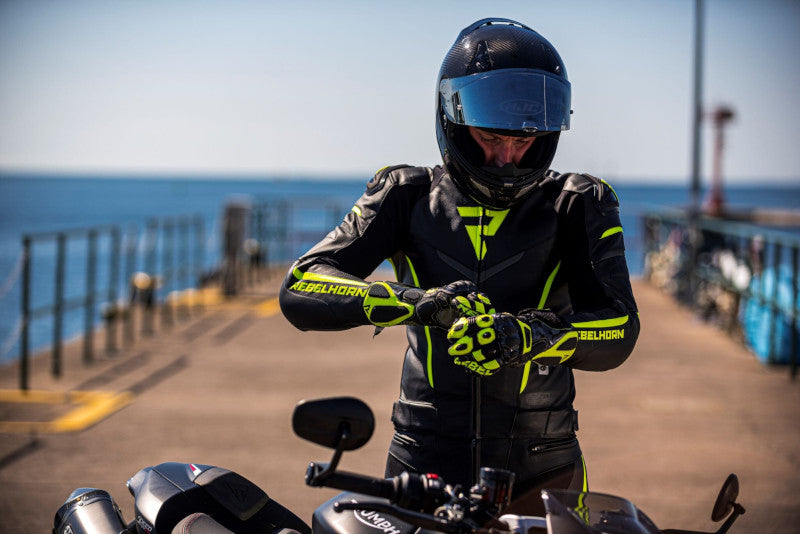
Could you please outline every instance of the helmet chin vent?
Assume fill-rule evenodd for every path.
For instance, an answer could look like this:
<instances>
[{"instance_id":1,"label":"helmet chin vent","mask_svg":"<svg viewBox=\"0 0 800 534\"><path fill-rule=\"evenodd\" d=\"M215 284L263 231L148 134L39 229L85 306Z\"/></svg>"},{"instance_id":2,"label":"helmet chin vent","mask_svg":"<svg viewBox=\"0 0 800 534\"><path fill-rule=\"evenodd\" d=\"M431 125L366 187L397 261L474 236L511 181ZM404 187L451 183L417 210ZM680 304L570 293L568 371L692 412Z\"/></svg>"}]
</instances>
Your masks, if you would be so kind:
<instances>
[{"instance_id":1,"label":"helmet chin vent","mask_svg":"<svg viewBox=\"0 0 800 534\"><path fill-rule=\"evenodd\" d=\"M491 198L492 192L488 188L484 186L480 183L475 180L470 180L470 182L475 189L480 192L483 197L487 198Z\"/></svg>"}]
</instances>

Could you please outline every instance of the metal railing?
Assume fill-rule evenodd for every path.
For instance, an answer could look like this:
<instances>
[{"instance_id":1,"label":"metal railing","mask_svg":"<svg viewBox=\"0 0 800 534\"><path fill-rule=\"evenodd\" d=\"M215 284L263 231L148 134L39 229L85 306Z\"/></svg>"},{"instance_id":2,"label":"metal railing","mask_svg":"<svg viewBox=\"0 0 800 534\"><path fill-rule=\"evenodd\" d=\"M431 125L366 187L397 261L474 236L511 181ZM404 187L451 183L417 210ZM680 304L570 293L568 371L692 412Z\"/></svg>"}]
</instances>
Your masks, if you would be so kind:
<instances>
[{"instance_id":1,"label":"metal railing","mask_svg":"<svg viewBox=\"0 0 800 534\"><path fill-rule=\"evenodd\" d=\"M29 337L31 323L38 319L49 316L53 319L51 373L55 376L62 375L63 319L66 313L74 309L83 308L85 320L83 358L84 363L90 363L93 357L93 311L95 307L95 301L100 295L96 287L97 257L97 244L99 237L105 234L110 235L112 249L109 256L114 261L119 258L120 236L118 228L109 226L102 226L84 229L74 229L66 232L31 234L23 237L23 255L21 309L22 330L20 344L20 389L27 389L29 362ZM34 243L55 242L55 252L54 293L52 302L46 305L32 306L32 276ZM65 293L65 277L67 266L67 243L80 239L86 241L86 289L85 294L69 297ZM109 267L112 275L108 277L108 286L102 291L110 300L115 301L118 283L115 277L118 270L116 264Z\"/></svg>"},{"instance_id":2,"label":"metal railing","mask_svg":"<svg viewBox=\"0 0 800 534\"><path fill-rule=\"evenodd\" d=\"M324 198L305 198L301 201L280 199L272 200L260 200L252 204L249 223L249 237L254 240L261 255L260 262L286 263L294 260L316 243L339 224L350 208L339 202Z\"/></svg>"},{"instance_id":3,"label":"metal railing","mask_svg":"<svg viewBox=\"0 0 800 534\"><path fill-rule=\"evenodd\" d=\"M188 313L186 300L179 298L182 290L199 287L208 281L221 284L225 296L234 295L238 289L257 283L270 266L285 266L317 242L341 221L347 210L342 204L325 198L306 198L287 200L261 200L245 206L234 202L227 206L222 234L223 248L221 261L206 271L204 267L206 235L204 218L197 216L151 218L142 228L133 224L124 231L117 225L100 226L24 235L22 239L20 365L19 387L24 390L29 388L32 327L51 320L50 373L57 378L63 374L64 321L70 314L83 313L82 362L89 365L94 360L97 329L103 323L106 353L113 354L122 345L129 346L135 341L137 320L141 336L153 335L158 325L165 330ZM53 276L42 276L33 269L52 270ZM191 307L203 307L203 299L193 299ZM84 277L83 287L75 288L76 277ZM80 275L68 276L70 268L80 271Z\"/></svg>"},{"instance_id":4,"label":"metal railing","mask_svg":"<svg viewBox=\"0 0 800 534\"><path fill-rule=\"evenodd\" d=\"M183 289L197 287L203 268L205 240L205 224L201 216L173 217L155 218L148 220L142 239L143 272L148 276L142 283L132 288L147 305L143 307L142 333L149 336L155 329L156 312L160 310L162 327L170 327L175 321L176 313L185 313L186 304L176 297L176 292ZM133 275L129 271L128 281ZM160 308L155 305L162 302Z\"/></svg>"},{"instance_id":5,"label":"metal railing","mask_svg":"<svg viewBox=\"0 0 800 534\"><path fill-rule=\"evenodd\" d=\"M796 378L798 367L798 302L798 265L800 254L800 236L778 228L767 228L748 223L714 218L699 217L691 224L685 213L674 211L647 214L643 216L645 251L644 277L696 309L707 319L716 317L724 329L745 341L752 341L754 335L762 336L761 349L767 354L760 354L770 363L788 363L791 377ZM763 319L758 332L748 332L748 325L743 323L743 309L743 305L751 305L762 311Z\"/></svg>"},{"instance_id":6,"label":"metal railing","mask_svg":"<svg viewBox=\"0 0 800 534\"><path fill-rule=\"evenodd\" d=\"M118 349L118 325L122 325L122 343L132 344L135 334L133 306L141 303L142 335L152 334L157 304L161 302L162 323L166 326L172 324L175 308L174 300L167 298L171 291L195 286L203 267L205 236L205 224L201 216L150 219L142 236L135 225L123 233L119 226L109 225L23 235L22 242L21 315L19 389L27 390L29 385L31 346L31 330L35 323L52 321L50 371L53 376L59 377L63 374L64 320L71 313L83 313L83 333L82 360L85 365L93 362L95 353L95 331L101 320L105 321L106 352L113 353ZM40 291L45 289L50 279L33 271L41 263L39 268L52 269L52 298L34 293L34 279ZM69 268L83 271L85 275L83 287L74 282L79 276L68 277ZM73 282L67 287L67 278Z\"/></svg>"}]
</instances>

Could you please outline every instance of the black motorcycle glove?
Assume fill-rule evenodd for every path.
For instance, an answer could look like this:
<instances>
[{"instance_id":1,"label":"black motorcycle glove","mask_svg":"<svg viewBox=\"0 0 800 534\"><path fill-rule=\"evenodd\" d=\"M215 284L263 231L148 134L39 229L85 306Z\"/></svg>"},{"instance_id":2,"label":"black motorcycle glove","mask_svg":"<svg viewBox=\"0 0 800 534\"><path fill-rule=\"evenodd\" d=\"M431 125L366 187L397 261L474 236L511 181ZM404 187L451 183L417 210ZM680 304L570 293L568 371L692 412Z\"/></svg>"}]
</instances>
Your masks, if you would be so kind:
<instances>
[{"instance_id":1,"label":"black motorcycle glove","mask_svg":"<svg viewBox=\"0 0 800 534\"><path fill-rule=\"evenodd\" d=\"M532 361L542 365L558 365L569 359L577 347L578 334L556 314L548 310L530 310L524 310L517 316L507 313L481 315L459 318L448 331L447 337L451 344L447 352L454 358L454 363L482 376L489 376L506 366L520 366Z\"/></svg>"},{"instance_id":2,"label":"black motorcycle glove","mask_svg":"<svg viewBox=\"0 0 800 534\"><path fill-rule=\"evenodd\" d=\"M458 317L490 313L494 311L488 298L479 292L472 282L464 280L426 290L394 282L374 282L369 285L363 303L366 316L369 322L379 327L399 325L419 325L435 327L447 330Z\"/></svg>"}]
</instances>

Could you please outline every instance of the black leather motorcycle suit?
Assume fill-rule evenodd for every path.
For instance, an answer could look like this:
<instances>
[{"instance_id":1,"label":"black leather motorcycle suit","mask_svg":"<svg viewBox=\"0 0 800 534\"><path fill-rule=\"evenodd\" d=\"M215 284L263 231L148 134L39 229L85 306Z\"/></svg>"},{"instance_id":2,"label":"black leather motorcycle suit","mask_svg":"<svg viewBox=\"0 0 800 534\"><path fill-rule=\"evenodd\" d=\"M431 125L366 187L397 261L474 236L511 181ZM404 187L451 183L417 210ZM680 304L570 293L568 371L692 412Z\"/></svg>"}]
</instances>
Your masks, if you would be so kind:
<instances>
[{"instance_id":1,"label":"black leather motorcycle suit","mask_svg":"<svg viewBox=\"0 0 800 534\"><path fill-rule=\"evenodd\" d=\"M428 289L464 279L473 281L499 311L515 313L526 308L548 308L558 313L579 332L578 348L564 364L545 368L531 363L519 368L505 368L491 376L480 378L480 429L470 413L474 376L452 363L444 330L420 326L408 326L400 396L392 412L396 433L390 448L390 459L420 472L438 472L450 483L469 484L473 474L469 454L476 436L480 444L480 465L514 470L519 485L551 470L582 461L576 437L577 415L572 406L575 393L572 369L603 371L619 366L630 354L639 332L639 321L627 271L616 195L607 183L587 175L549 173L531 194L507 210L486 209L464 194L444 169L400 166L379 170L344 221L291 267L280 292L281 310L291 323L301 330L337 330L368 324L363 305L367 283L363 280L388 258L400 282Z\"/></svg>"}]
</instances>

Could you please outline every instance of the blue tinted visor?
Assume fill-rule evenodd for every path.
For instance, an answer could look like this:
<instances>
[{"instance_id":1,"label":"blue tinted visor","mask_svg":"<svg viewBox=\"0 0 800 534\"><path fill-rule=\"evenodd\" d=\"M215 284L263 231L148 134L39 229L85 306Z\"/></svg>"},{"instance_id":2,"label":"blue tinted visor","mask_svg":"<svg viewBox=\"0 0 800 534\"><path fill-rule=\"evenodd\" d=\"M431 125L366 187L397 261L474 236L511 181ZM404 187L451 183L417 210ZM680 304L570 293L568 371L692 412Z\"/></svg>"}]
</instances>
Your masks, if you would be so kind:
<instances>
[{"instance_id":1,"label":"blue tinted visor","mask_svg":"<svg viewBox=\"0 0 800 534\"><path fill-rule=\"evenodd\" d=\"M530 133L568 130L570 126L571 87L567 80L544 71L529 69L502 69L460 77L441 80L439 88L441 104L448 119L457 124L475 127L524 131Z\"/></svg>"}]
</instances>

